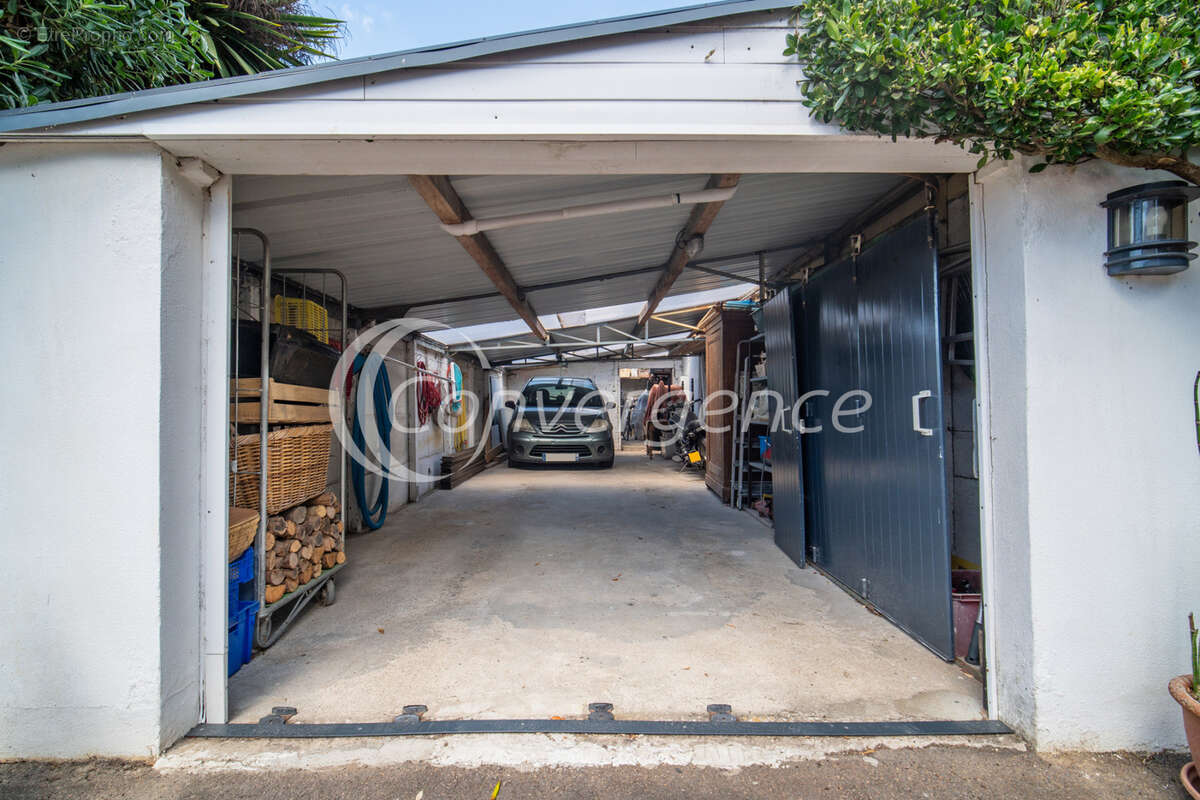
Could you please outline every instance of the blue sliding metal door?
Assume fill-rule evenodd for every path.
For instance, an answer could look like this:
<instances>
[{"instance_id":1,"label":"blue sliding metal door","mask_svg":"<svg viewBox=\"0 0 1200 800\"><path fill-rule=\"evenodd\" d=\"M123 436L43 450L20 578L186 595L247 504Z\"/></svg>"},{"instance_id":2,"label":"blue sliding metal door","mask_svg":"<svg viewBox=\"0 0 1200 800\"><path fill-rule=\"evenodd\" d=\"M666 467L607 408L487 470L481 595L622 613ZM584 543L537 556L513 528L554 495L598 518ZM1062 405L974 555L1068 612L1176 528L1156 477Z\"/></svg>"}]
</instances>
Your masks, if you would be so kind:
<instances>
[{"instance_id":1,"label":"blue sliding metal door","mask_svg":"<svg viewBox=\"0 0 1200 800\"><path fill-rule=\"evenodd\" d=\"M806 390L827 389L832 394L808 405L807 426L821 425L821 431L802 436L808 501L808 532L815 563L939 655L952 659L953 643L950 589L950 540L947 513L940 348L938 323L936 250L930 242L930 219L922 217L883 237L858 257L820 270L804 288L804 373ZM832 412L839 395L856 388L870 395L870 406L862 413L839 418L843 431L836 430ZM852 410L867 401L861 394L844 401L843 410Z\"/></svg>"},{"instance_id":2,"label":"blue sliding metal door","mask_svg":"<svg viewBox=\"0 0 1200 800\"><path fill-rule=\"evenodd\" d=\"M804 368L802 415L806 432L801 437L807 506L807 532L812 562L849 586L857 577L865 558L861 533L862 486L856 478L861 459L858 436L837 434L832 427L832 411L837 398L844 392L858 386L858 312L855 279L852 267L848 262L819 271L804 287L802 361Z\"/></svg>"},{"instance_id":3,"label":"blue sliding metal door","mask_svg":"<svg viewBox=\"0 0 1200 800\"><path fill-rule=\"evenodd\" d=\"M797 371L797 334L792 304L799 294L786 287L765 304L763 310L767 387L771 392L770 414L779 423L772 425L770 435L772 454L772 509L776 544L802 568L805 563L804 502L799 434L793 423L792 410L798 398L799 383Z\"/></svg>"}]
</instances>

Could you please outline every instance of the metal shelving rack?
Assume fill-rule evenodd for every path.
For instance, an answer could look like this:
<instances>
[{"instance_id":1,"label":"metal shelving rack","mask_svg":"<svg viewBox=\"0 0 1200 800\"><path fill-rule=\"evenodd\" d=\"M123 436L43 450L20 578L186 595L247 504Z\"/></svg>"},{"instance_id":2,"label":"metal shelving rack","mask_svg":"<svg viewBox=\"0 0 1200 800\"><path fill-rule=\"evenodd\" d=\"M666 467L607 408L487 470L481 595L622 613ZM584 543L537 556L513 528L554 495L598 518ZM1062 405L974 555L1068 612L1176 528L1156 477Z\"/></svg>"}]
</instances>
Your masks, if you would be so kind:
<instances>
[{"instance_id":1,"label":"metal shelving rack","mask_svg":"<svg viewBox=\"0 0 1200 800\"><path fill-rule=\"evenodd\" d=\"M731 494L731 503L735 508L742 509L753 503L755 498L765 495L771 480L771 465L759 459L748 457L748 451L752 450L751 426L768 426L770 424L752 420L747 425L745 418L754 392L767 388L765 376L752 376L752 367L755 357L761 353L764 347L764 334L758 334L738 343L735 382L738 399L734 412L735 440Z\"/></svg>"},{"instance_id":2,"label":"metal shelving rack","mask_svg":"<svg viewBox=\"0 0 1200 800\"><path fill-rule=\"evenodd\" d=\"M233 358L231 371L235 372L239 345L238 324L243 312L252 320L256 312L261 325L260 364L259 478L259 523L253 546L255 551L255 598L259 605L254 641L261 650L272 646L315 596L325 605L333 605L336 586L332 578L345 566L341 564L323 570L322 574L268 606L265 602L266 567L265 542L267 521L268 445L270 402L270 329L272 317L272 282L280 279L282 296L286 299L293 288L302 299L309 299L309 291L325 305L330 299L325 290L327 278L335 278L340 284L340 318L339 343L344 349L348 332L347 282L344 274L335 269L309 268L272 269L269 238L262 232L251 228L233 228L232 233L234 241L233 277L234 289L231 316L234 327ZM257 306L243 305L241 291L245 271L241 254L241 240L243 236L255 237L261 244L262 263ZM334 442L336 450L338 497L344 524L346 503L346 470L344 450ZM321 290L310 289L307 283L289 280L288 275L322 275ZM237 420L238 392L231 392L233 405L232 419ZM246 474L238 471L235 452L230 474ZM277 627L273 619L285 609L287 613Z\"/></svg>"}]
</instances>

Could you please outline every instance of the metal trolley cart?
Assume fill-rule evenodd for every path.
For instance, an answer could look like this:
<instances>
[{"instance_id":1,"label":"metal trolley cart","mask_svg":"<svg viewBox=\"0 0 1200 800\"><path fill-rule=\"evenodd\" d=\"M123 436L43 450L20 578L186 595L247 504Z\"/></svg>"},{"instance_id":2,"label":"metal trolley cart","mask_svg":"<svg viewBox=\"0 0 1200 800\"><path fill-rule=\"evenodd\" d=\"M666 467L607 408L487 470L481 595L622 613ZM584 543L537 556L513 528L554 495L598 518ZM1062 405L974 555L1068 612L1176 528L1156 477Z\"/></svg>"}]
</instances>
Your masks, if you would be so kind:
<instances>
[{"instance_id":1,"label":"metal trolley cart","mask_svg":"<svg viewBox=\"0 0 1200 800\"><path fill-rule=\"evenodd\" d=\"M327 343L335 332L339 350L345 348L348 331L347 283L344 275L336 269L312 268L272 269L269 239L262 231L249 228L234 228L233 297L232 305L234 374L239 362L241 321L257 319L261 326L259 343L260 382L253 392L259 405L258 432L258 503L259 523L253 545L255 553L255 598L258 604L255 643L263 650L273 645L309 603L316 597L323 605L332 605L335 599L335 576L345 563L323 569L322 573L268 605L265 597L267 560L265 550L268 520L268 438L271 424L312 424L313 420L272 419L271 345L270 330L274 314L273 289L279 289L275 299L285 309L289 300L313 301L321 310L317 324L324 326L324 338ZM338 498L345 526L346 478L345 451L333 440L331 446L336 453ZM257 269L241 259L243 237L257 239L261 247L261 268ZM240 421L239 406L242 381L234 380L232 393L232 421ZM326 309L335 303L340 309L339 328L328 326ZM239 470L236 454L231 462L231 477L256 474L252 471ZM332 300L325 290L331 280L338 283L339 296Z\"/></svg>"}]
</instances>

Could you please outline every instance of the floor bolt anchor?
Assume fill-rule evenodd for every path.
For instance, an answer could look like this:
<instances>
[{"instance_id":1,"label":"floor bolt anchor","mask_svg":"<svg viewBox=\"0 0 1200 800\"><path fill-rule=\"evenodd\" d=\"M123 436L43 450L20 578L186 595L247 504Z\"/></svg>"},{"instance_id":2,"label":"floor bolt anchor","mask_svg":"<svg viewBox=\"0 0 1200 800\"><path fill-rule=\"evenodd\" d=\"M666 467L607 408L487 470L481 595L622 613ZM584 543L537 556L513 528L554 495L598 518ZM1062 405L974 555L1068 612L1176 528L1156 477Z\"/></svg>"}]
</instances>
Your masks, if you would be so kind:
<instances>
[{"instance_id":1,"label":"floor bolt anchor","mask_svg":"<svg viewBox=\"0 0 1200 800\"><path fill-rule=\"evenodd\" d=\"M737 718L732 713L731 704L709 704L706 709L709 715L709 722L736 722Z\"/></svg>"},{"instance_id":2,"label":"floor bolt anchor","mask_svg":"<svg viewBox=\"0 0 1200 800\"><path fill-rule=\"evenodd\" d=\"M428 711L427 706L422 704L413 704L411 705L405 705L402 710L402 714L394 718L394 722L398 724L414 724L422 721L422 715Z\"/></svg>"},{"instance_id":3,"label":"floor bolt anchor","mask_svg":"<svg viewBox=\"0 0 1200 800\"><path fill-rule=\"evenodd\" d=\"M604 702L594 702L588 704L589 715L588 718L591 721L614 721L614 716L612 712L614 706L610 703Z\"/></svg>"},{"instance_id":4,"label":"floor bolt anchor","mask_svg":"<svg viewBox=\"0 0 1200 800\"><path fill-rule=\"evenodd\" d=\"M298 713L297 708L289 706L279 706L273 707L269 715L260 718L259 723L268 725L273 724L284 724Z\"/></svg>"}]
</instances>

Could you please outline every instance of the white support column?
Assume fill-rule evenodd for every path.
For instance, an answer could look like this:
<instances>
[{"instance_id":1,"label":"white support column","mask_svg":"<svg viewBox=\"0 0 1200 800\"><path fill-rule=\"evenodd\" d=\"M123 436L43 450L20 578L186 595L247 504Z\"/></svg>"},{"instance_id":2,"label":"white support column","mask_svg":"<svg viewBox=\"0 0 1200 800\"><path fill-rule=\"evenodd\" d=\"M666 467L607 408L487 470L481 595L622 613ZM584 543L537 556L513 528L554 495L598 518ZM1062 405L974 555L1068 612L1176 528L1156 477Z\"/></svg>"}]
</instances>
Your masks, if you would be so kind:
<instances>
[{"instance_id":1,"label":"white support column","mask_svg":"<svg viewBox=\"0 0 1200 800\"><path fill-rule=\"evenodd\" d=\"M224 175L210 186L204 222L201 311L202 335L204 346L202 359L203 417L201 464L202 588L201 618L204 690L202 719L208 723L225 723L228 717L227 695L228 515L229 426L228 403L231 235L231 179Z\"/></svg>"},{"instance_id":2,"label":"white support column","mask_svg":"<svg viewBox=\"0 0 1200 800\"><path fill-rule=\"evenodd\" d=\"M968 182L971 244L976 393L975 418L976 453L978 473L984 619L982 653L986 671L986 698L989 716L1003 720L1005 712L998 696L996 674L1004 666L996 661L996 650L993 646L993 634L1000 611L995 596L993 545L992 464L990 400L991 386L988 356L988 313L986 243L984 187L971 175Z\"/></svg>"}]
</instances>

